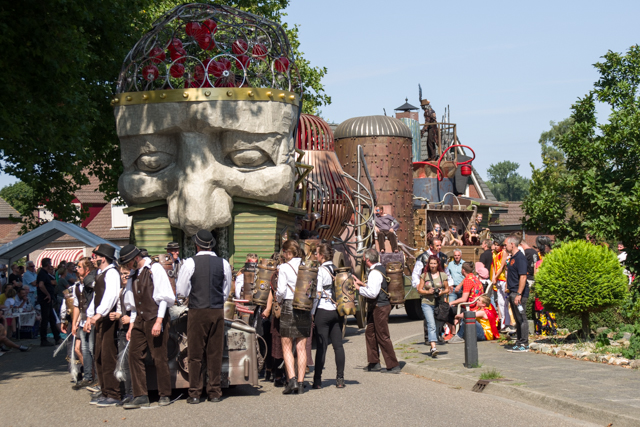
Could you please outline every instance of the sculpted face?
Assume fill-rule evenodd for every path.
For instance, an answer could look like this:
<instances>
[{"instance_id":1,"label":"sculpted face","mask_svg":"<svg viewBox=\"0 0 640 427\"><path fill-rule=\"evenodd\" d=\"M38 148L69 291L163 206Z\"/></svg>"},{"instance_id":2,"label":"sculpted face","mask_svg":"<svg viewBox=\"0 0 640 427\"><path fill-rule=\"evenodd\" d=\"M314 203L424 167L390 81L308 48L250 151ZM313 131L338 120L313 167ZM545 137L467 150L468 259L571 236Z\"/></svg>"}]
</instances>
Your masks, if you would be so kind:
<instances>
[{"instance_id":1,"label":"sculpted face","mask_svg":"<svg viewBox=\"0 0 640 427\"><path fill-rule=\"evenodd\" d=\"M207 101L146 104L115 107L115 114L124 170L119 180L119 192L130 206L159 200L167 200L169 220L172 226L182 229L188 235L193 235L200 229L210 230L231 224L232 197L236 196L263 201L287 204L292 202L295 178L295 166L293 131L297 118L297 106L279 102L229 101Z\"/></svg>"}]
</instances>

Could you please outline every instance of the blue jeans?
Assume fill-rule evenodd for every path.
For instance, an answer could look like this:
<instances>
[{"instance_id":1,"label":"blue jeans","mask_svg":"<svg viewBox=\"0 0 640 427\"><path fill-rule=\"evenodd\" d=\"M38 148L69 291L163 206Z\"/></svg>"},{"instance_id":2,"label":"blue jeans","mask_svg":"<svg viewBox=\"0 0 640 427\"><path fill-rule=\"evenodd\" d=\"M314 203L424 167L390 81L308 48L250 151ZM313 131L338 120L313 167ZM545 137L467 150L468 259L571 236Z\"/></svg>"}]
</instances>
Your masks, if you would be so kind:
<instances>
[{"instance_id":1,"label":"blue jeans","mask_svg":"<svg viewBox=\"0 0 640 427\"><path fill-rule=\"evenodd\" d=\"M477 341L485 341L486 339L485 335L484 330L480 324L476 321L476 329ZM465 327L464 319L462 319L461 322L459 330L457 334L459 337L465 339L464 335Z\"/></svg>"},{"instance_id":2,"label":"blue jeans","mask_svg":"<svg viewBox=\"0 0 640 427\"><path fill-rule=\"evenodd\" d=\"M436 322L434 316L434 306L426 304L427 303L422 303L421 306L425 319L427 325L428 339L429 342L437 342L438 338L436 330Z\"/></svg>"},{"instance_id":3,"label":"blue jeans","mask_svg":"<svg viewBox=\"0 0 640 427\"><path fill-rule=\"evenodd\" d=\"M83 379L91 382L93 381L94 361L95 331L95 327L91 329L91 333L87 333L79 326L77 332L81 342L81 350L83 358Z\"/></svg>"}]
</instances>

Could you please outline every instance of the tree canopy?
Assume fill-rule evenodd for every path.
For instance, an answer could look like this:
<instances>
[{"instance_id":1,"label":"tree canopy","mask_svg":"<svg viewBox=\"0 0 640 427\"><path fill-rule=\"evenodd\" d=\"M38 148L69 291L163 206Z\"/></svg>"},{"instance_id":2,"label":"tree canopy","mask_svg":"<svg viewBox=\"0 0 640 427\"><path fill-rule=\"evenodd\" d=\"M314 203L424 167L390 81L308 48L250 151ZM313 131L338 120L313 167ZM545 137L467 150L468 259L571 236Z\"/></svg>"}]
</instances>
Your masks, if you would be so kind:
<instances>
[{"instance_id":1,"label":"tree canopy","mask_svg":"<svg viewBox=\"0 0 640 427\"><path fill-rule=\"evenodd\" d=\"M31 188L23 182L19 181L18 182L8 185L0 189L0 196L10 205L19 212L23 216L30 214L30 207L27 202L32 196L33 192Z\"/></svg>"},{"instance_id":2,"label":"tree canopy","mask_svg":"<svg viewBox=\"0 0 640 427\"><path fill-rule=\"evenodd\" d=\"M153 21L182 2L171 0L51 0L44 9L41 1L27 0L19 2L5 2L0 8L0 43L7 48L0 57L0 79L3 83L4 96L0 102L0 166L3 172L17 177L33 191L24 198L27 228L34 227L39 221L31 213L41 204L61 220L76 221L83 216L72 202L75 190L88 183L87 174L94 174L102 181L100 188L108 198L117 198L117 182L122 170L119 147L112 108L109 104L123 60L142 34L151 29ZM325 94L321 80L327 72L326 68L312 66L299 50L298 28L283 25L290 38L305 89L303 106L304 112L317 113L320 106L331 103L331 98ZM218 0L217 3L225 4L281 22L290 0Z\"/></svg>"},{"instance_id":3,"label":"tree canopy","mask_svg":"<svg viewBox=\"0 0 640 427\"><path fill-rule=\"evenodd\" d=\"M597 245L581 240L577 240L564 244L551 251L544 259L536 276L535 290L537 296L548 310L568 314L580 314L583 320L583 331L587 337L590 333L589 322L589 313L601 311L606 308L622 304L627 296L627 280L615 254L605 246Z\"/></svg>"},{"instance_id":4,"label":"tree canopy","mask_svg":"<svg viewBox=\"0 0 640 427\"><path fill-rule=\"evenodd\" d=\"M602 240L621 241L627 252L626 266L636 276L640 269L640 182L637 177L640 163L640 95L638 89L640 82L640 47L633 46L625 53L607 52L595 66L600 76L593 89L573 105L571 118L573 122L557 139L556 146L566 157L565 170L554 169L550 163L545 163L541 170L534 170L532 192L523 207L528 217L527 226L538 231L555 233L558 238L583 237L586 232ZM627 314L640 314L640 291L637 286L640 280L636 279L632 288L632 295ZM611 113L599 124L597 114L597 103L605 104ZM544 208L544 201L550 202L551 208Z\"/></svg>"},{"instance_id":5,"label":"tree canopy","mask_svg":"<svg viewBox=\"0 0 640 427\"><path fill-rule=\"evenodd\" d=\"M487 184L492 192L499 201L521 201L528 194L529 188L529 179L522 177L517 171L520 164L509 161L503 161L495 164L491 164L487 171L489 179Z\"/></svg>"}]
</instances>

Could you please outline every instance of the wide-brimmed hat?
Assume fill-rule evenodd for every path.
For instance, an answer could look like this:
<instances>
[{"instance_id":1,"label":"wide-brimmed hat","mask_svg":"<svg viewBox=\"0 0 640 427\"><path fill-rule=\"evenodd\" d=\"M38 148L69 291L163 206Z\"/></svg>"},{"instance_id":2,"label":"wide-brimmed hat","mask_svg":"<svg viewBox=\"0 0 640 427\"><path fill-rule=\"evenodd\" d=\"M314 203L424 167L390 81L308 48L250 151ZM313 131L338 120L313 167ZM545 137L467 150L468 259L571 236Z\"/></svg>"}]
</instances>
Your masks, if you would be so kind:
<instances>
[{"instance_id":1,"label":"wide-brimmed hat","mask_svg":"<svg viewBox=\"0 0 640 427\"><path fill-rule=\"evenodd\" d=\"M136 256L140 255L141 252L134 244L130 244L123 247L120 252L120 257L118 261L120 265L124 265L128 263L133 260Z\"/></svg>"},{"instance_id":2,"label":"wide-brimmed hat","mask_svg":"<svg viewBox=\"0 0 640 427\"><path fill-rule=\"evenodd\" d=\"M193 236L193 240L194 244L204 249L210 249L215 245L216 241L211 232L207 230L201 229Z\"/></svg>"},{"instance_id":3,"label":"wide-brimmed hat","mask_svg":"<svg viewBox=\"0 0 640 427\"><path fill-rule=\"evenodd\" d=\"M109 260L113 260L115 256L115 249L113 246L106 244L100 244L93 252L94 254L102 256L111 259Z\"/></svg>"},{"instance_id":4,"label":"wide-brimmed hat","mask_svg":"<svg viewBox=\"0 0 640 427\"><path fill-rule=\"evenodd\" d=\"M178 242L169 242L165 248L165 250L179 250L180 248L180 246Z\"/></svg>"}]
</instances>

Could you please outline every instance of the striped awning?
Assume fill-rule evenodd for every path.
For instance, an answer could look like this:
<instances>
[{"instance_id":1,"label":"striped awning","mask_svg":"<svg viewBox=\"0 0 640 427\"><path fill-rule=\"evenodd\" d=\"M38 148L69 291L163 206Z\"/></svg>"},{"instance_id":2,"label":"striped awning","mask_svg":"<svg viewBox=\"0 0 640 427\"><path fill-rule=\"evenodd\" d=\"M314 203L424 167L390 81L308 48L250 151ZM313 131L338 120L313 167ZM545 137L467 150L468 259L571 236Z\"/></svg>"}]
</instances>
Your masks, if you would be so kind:
<instances>
[{"instance_id":1,"label":"striped awning","mask_svg":"<svg viewBox=\"0 0 640 427\"><path fill-rule=\"evenodd\" d=\"M83 256L85 250L80 248L76 248L74 249L67 249L45 250L39 255L35 261L36 268L40 268L42 259L46 258L50 258L52 261L52 265L56 268L61 261L74 262Z\"/></svg>"}]
</instances>

